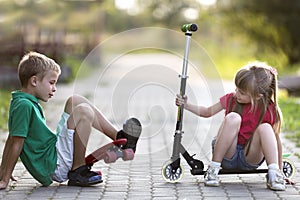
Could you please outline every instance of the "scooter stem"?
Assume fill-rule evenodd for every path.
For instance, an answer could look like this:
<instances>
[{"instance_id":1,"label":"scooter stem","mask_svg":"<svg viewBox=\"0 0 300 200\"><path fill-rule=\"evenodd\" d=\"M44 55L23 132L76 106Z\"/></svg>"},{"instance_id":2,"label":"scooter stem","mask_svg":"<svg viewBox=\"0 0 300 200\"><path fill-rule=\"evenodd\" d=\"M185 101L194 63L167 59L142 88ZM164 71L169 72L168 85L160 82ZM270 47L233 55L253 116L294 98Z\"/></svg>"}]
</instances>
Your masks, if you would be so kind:
<instances>
[{"instance_id":1,"label":"scooter stem","mask_svg":"<svg viewBox=\"0 0 300 200\"><path fill-rule=\"evenodd\" d=\"M182 74L180 75L181 79L180 88L180 95L183 96L185 95L187 78L188 58L192 33L191 31L196 31L197 29L197 25L193 24L189 24L187 25L183 25L182 27L182 31L185 32L186 40L184 55L183 62ZM178 106L177 117L176 129L174 137L173 150L172 156L171 159L173 161L180 159L180 153L181 148L180 148L183 131L182 130L183 115L184 109L184 105L180 105L182 106Z\"/></svg>"},{"instance_id":2,"label":"scooter stem","mask_svg":"<svg viewBox=\"0 0 300 200\"><path fill-rule=\"evenodd\" d=\"M188 78L187 74L188 64L188 58L190 46L190 44L192 33L189 31L188 30L185 34L186 38L185 50L184 54L183 63L182 73L180 77L181 77L180 91L180 95L183 96L185 95L187 78ZM176 128L176 132L181 131L182 131L182 125L183 117L184 105L182 105L178 107L177 120Z\"/></svg>"}]
</instances>

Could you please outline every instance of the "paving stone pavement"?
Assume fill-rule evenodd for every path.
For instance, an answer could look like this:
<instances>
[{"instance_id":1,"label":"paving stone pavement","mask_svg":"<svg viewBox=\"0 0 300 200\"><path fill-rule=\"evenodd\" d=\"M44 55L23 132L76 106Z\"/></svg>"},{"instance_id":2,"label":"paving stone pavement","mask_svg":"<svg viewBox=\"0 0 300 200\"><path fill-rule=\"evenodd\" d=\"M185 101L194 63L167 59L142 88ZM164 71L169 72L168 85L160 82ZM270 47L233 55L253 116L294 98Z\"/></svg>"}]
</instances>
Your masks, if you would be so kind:
<instances>
[{"instance_id":1,"label":"paving stone pavement","mask_svg":"<svg viewBox=\"0 0 300 200\"><path fill-rule=\"evenodd\" d=\"M232 199L300 199L300 185L288 185L286 191L282 192L271 191L266 188L265 174L248 174L220 175L221 187L205 187L203 183L203 176L194 176L190 174L189 167L183 158L181 163L184 170L184 177L176 184L168 183L164 180L161 174L162 165L170 159L172 149L177 110L174 104L174 96L178 92L179 84L178 76L172 76L180 73L181 61L172 57L157 55L153 56L139 56L127 55L116 61L104 71L96 72L89 79L78 80L68 85L59 85L55 96L48 104L43 104L49 125L54 131L67 96L76 93L83 95L90 99L118 129L121 129L123 121L130 116L135 116L141 120L143 127L143 131L138 144L134 160L125 162L120 159L111 164L106 164L102 161L95 164L94 169L102 170L104 182L92 187L68 187L65 182L61 184L55 183L48 187L43 187L31 177L20 161L17 163L13 175L19 180L10 183L8 189L0 191L0 199L65 199L157 199L202 199L207 200ZM184 122L184 133L182 143L188 150L190 154L196 154L196 158L202 160L206 166L211 157L210 142L213 136L217 133L223 114L210 119L202 119L185 111ZM216 96L220 96L234 87L230 83L204 79L198 72L191 68L190 77L188 81L187 93L190 100L196 103L207 105L217 100ZM283 134L284 151L293 154L289 157L295 164L297 171L293 179L298 183L300 180L299 170L300 164L299 158L294 154L300 150L291 142L285 139ZM94 129L86 151L90 152L109 141L105 136ZM1 155L7 134L1 134ZM169 64L164 66L159 65L162 59Z\"/></svg>"}]
</instances>

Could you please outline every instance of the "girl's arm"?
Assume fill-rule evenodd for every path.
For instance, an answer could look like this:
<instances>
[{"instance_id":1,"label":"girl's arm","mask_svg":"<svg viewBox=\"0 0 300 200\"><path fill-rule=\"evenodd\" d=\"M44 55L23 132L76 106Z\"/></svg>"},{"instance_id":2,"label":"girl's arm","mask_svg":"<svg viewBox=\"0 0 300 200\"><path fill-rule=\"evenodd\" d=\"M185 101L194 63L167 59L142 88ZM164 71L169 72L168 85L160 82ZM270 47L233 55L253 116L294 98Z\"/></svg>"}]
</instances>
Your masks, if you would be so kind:
<instances>
[{"instance_id":1,"label":"girl's arm","mask_svg":"<svg viewBox=\"0 0 300 200\"><path fill-rule=\"evenodd\" d=\"M282 157L282 145L281 140L279 134L275 133L277 143L278 153L278 161L279 167L282 171L283 168Z\"/></svg>"},{"instance_id":2,"label":"girl's arm","mask_svg":"<svg viewBox=\"0 0 300 200\"><path fill-rule=\"evenodd\" d=\"M207 118L212 116L221 111L223 108L220 102L217 103L213 105L208 107L195 105L188 103L187 98L188 100L187 96L182 97L179 95L177 95L176 102L176 104L177 106L184 105L184 108L189 111L199 116Z\"/></svg>"},{"instance_id":3,"label":"girl's arm","mask_svg":"<svg viewBox=\"0 0 300 200\"><path fill-rule=\"evenodd\" d=\"M1 165L1 169L0 173L1 177L0 185L0 189L5 189L7 186L9 182L9 180L12 176L12 173L18 159L23 147L24 139L25 138L12 136L13 137L8 137L7 141L6 142L3 154L3 157Z\"/></svg>"},{"instance_id":4,"label":"girl's arm","mask_svg":"<svg viewBox=\"0 0 300 200\"><path fill-rule=\"evenodd\" d=\"M282 151L282 145L280 137L281 136L277 133L275 133L277 143L278 151L278 162L280 170L283 171L283 166ZM288 178L285 178L286 183L288 184L295 185L296 183L296 182Z\"/></svg>"}]
</instances>

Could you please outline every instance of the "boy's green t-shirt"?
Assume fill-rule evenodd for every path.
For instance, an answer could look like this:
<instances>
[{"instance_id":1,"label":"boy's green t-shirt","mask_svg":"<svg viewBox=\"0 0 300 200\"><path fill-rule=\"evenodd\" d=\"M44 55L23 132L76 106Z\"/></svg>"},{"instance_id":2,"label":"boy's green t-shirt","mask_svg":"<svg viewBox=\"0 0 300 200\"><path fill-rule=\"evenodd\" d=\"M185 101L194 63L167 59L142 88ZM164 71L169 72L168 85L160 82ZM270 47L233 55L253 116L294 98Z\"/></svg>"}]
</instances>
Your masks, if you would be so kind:
<instances>
[{"instance_id":1,"label":"boy's green t-shirt","mask_svg":"<svg viewBox=\"0 0 300 200\"><path fill-rule=\"evenodd\" d=\"M57 135L50 130L47 126L43 111L39 103L37 98L30 94L19 91L14 91L16 92L12 92L12 98L9 113L9 132L10 136L16 136L25 138L23 148L20 157L23 163L26 168L35 179L45 186L52 184L51 176L54 172L57 162L57 154L56 149Z\"/></svg>"}]
</instances>

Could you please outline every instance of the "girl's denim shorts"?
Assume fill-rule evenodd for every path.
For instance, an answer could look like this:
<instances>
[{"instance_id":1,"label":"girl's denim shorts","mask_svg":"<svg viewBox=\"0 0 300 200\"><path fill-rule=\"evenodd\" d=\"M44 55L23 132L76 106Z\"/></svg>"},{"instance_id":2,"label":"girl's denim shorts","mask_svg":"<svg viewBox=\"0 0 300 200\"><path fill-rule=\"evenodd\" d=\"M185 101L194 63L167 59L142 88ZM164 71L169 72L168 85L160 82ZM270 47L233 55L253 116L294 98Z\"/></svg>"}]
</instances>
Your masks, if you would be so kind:
<instances>
[{"instance_id":1,"label":"girl's denim shorts","mask_svg":"<svg viewBox=\"0 0 300 200\"><path fill-rule=\"evenodd\" d=\"M256 169L264 162L264 158L259 164L255 165L247 163L244 152L244 146L240 145L237 145L235 154L234 155L231 159L227 158L225 158L222 160L221 167L224 169L228 169L247 170L251 170ZM214 148L216 141L215 137L212 141L212 152L214 152Z\"/></svg>"}]
</instances>

